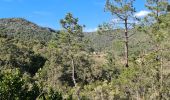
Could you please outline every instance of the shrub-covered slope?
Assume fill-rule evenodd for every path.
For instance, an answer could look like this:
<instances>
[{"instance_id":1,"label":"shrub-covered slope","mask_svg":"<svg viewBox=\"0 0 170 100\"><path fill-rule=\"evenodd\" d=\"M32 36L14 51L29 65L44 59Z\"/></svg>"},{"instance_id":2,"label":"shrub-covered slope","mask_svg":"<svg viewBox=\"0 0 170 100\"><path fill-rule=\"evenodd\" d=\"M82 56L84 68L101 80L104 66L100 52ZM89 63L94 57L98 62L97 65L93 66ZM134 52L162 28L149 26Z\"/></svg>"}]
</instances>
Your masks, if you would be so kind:
<instances>
[{"instance_id":1,"label":"shrub-covered slope","mask_svg":"<svg viewBox=\"0 0 170 100\"><path fill-rule=\"evenodd\" d=\"M55 30L48 28L41 27L33 23L22 18L2 18L4 19L0 19L0 34L3 35L7 36L14 37L18 38L22 40L34 40L34 41L36 40L45 42L50 40L52 36L52 32L55 32Z\"/></svg>"}]
</instances>

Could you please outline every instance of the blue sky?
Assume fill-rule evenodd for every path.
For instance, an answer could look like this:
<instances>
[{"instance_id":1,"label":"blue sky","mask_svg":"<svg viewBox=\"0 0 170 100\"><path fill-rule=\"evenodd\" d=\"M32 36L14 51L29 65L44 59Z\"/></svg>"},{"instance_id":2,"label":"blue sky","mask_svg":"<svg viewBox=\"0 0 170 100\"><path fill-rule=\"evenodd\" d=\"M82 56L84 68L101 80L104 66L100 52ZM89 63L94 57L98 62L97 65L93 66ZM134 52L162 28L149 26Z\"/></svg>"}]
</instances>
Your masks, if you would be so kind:
<instances>
[{"instance_id":1,"label":"blue sky","mask_svg":"<svg viewBox=\"0 0 170 100\"><path fill-rule=\"evenodd\" d=\"M68 11L69 12L73 13L74 16L79 18L80 24L86 25L86 27L85 31L94 31L99 24L110 21L112 18L110 14L105 12L104 11L105 0L0 0L0 18L4 18L19 17L24 18L37 24L42 26L49 27L56 29L60 29L61 28L59 23L60 19L64 18L64 17ZM137 11L138 11L139 16L143 14L148 12L142 12L140 11L145 11L146 9L144 6L145 0L136 0L135 6Z\"/></svg>"}]
</instances>

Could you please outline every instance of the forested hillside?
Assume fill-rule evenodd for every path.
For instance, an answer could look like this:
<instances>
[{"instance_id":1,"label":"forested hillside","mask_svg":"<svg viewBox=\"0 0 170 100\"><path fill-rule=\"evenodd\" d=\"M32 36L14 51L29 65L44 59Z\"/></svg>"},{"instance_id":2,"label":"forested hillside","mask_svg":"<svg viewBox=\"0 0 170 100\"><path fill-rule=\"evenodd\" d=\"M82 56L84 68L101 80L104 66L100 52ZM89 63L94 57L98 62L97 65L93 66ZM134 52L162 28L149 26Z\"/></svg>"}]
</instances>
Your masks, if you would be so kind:
<instances>
[{"instance_id":1,"label":"forested hillside","mask_svg":"<svg viewBox=\"0 0 170 100\"><path fill-rule=\"evenodd\" d=\"M110 12L112 16L120 18L123 23L120 28L113 28L110 23L99 25L97 32L83 32L84 26L79 24L79 20L70 13L67 14L60 22L62 29L58 31L52 29L39 26L25 19L19 18L6 18L0 19L0 100L170 100L170 23L170 14L168 10L168 2L162 1L148 0L146 3L146 8L151 11L146 17L138 19L134 15L133 0L113 0L118 5L114 5L110 0L106 0L106 11ZM132 22L132 17L138 23ZM114 23L115 26L118 23Z\"/></svg>"},{"instance_id":2,"label":"forested hillside","mask_svg":"<svg viewBox=\"0 0 170 100\"><path fill-rule=\"evenodd\" d=\"M33 23L22 18L3 18L5 19L0 19L0 29L1 35L5 35L12 38L12 37L19 38L20 40L39 41L46 42L50 40L52 36L52 33L56 31L55 30L48 28L41 27Z\"/></svg>"}]
</instances>

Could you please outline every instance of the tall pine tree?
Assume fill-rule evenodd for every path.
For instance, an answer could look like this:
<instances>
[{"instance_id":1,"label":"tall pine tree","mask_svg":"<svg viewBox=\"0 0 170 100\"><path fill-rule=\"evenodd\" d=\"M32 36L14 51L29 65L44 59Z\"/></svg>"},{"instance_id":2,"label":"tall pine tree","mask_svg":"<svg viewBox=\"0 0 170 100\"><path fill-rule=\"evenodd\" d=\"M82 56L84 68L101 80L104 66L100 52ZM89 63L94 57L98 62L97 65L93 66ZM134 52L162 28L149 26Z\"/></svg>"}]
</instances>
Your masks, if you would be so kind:
<instances>
[{"instance_id":1,"label":"tall pine tree","mask_svg":"<svg viewBox=\"0 0 170 100\"><path fill-rule=\"evenodd\" d=\"M135 11L135 7L134 9L133 4L135 0L106 0L106 10L110 11L114 18L115 19L117 19L121 22L119 23L115 23L118 24L123 24L124 29L125 31L124 30L125 46L125 66L128 67L129 67L129 43L128 45L129 41L129 31L130 25L131 27L133 23L129 22L136 18L134 16Z\"/></svg>"}]
</instances>

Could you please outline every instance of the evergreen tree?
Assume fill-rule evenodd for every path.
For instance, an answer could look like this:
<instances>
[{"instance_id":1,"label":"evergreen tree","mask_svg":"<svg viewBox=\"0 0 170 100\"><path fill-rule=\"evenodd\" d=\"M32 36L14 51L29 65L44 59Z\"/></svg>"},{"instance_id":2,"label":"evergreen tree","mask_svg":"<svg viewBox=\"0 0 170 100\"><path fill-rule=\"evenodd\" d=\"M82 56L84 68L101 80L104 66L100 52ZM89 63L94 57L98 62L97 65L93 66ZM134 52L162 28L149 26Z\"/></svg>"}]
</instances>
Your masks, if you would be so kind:
<instances>
[{"instance_id":1,"label":"evergreen tree","mask_svg":"<svg viewBox=\"0 0 170 100\"><path fill-rule=\"evenodd\" d=\"M70 72L64 75L64 76L68 74L69 77L71 74L72 80L72 81L76 90L76 95L77 95L79 100L80 100L80 98L79 94L80 90L78 85L78 81L85 81L86 79L86 75L88 70L87 70L90 65L88 55L85 50L84 46L83 38L84 36L82 30L83 32L83 26L79 25L78 22L78 18L74 18L72 14L70 13L68 13L65 17L65 18L60 21L61 24L64 30L61 32L60 33L58 37L57 47L60 53L62 53L62 61L64 69L63 70L64 72L68 71ZM68 70L71 69L71 71Z\"/></svg>"},{"instance_id":2,"label":"evergreen tree","mask_svg":"<svg viewBox=\"0 0 170 100\"><path fill-rule=\"evenodd\" d=\"M151 58L153 59L157 59L154 62L156 63L152 65L156 71L156 76L154 77L157 77L155 81L156 82L158 82L158 88L157 90L159 94L159 98L162 99L163 80L164 78L163 79L164 60L163 51L165 48L163 43L161 42L165 41L166 37L167 37L166 26L166 21L165 23L163 18L162 20L162 16L166 15L167 14L168 0L147 0L146 5L146 6L151 12L146 18L148 23L150 23L148 28L150 29L149 33L148 31L145 32L148 32L153 40L153 44L155 45L152 55L156 58Z\"/></svg>"},{"instance_id":3,"label":"evergreen tree","mask_svg":"<svg viewBox=\"0 0 170 100\"><path fill-rule=\"evenodd\" d=\"M131 20L135 19L134 15L135 9L133 6L133 4L135 0L106 0L106 10L110 11L114 18L119 20L121 22L119 23L114 23L117 24L122 24L124 25L125 35L124 33L125 42L124 40L125 44L125 66L128 67L129 67L129 62L128 64L129 57L128 52L129 54L129 44L128 46L129 40L129 36L128 32L131 25L132 27L132 23L130 23L130 19Z\"/></svg>"}]
</instances>

